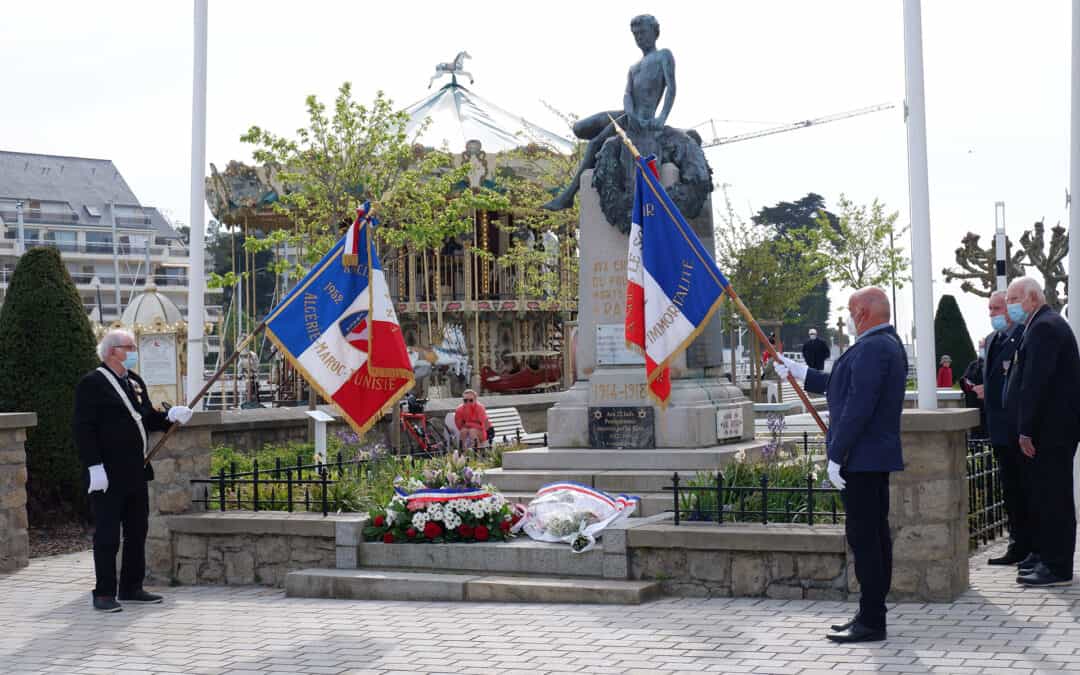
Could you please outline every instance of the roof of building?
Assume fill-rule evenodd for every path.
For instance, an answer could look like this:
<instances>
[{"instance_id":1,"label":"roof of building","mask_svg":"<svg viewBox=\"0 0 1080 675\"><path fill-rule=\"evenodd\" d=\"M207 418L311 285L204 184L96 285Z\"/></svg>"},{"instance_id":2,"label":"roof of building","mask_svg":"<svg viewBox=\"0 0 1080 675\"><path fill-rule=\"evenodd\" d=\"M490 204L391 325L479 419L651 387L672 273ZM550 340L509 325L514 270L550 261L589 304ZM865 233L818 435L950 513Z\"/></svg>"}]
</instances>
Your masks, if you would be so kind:
<instances>
[{"instance_id":1,"label":"roof of building","mask_svg":"<svg viewBox=\"0 0 1080 675\"><path fill-rule=\"evenodd\" d=\"M18 199L24 202L24 219L28 218L27 210L31 200L40 202L41 215L35 221L53 224L111 227L111 220L108 215L108 203L115 202L120 225L125 228L154 228L156 237L173 239L179 236L162 214L155 208L142 205L111 160L5 151L0 151L0 221L6 222L12 216L13 202Z\"/></svg>"},{"instance_id":2,"label":"roof of building","mask_svg":"<svg viewBox=\"0 0 1080 675\"><path fill-rule=\"evenodd\" d=\"M444 144L453 152L463 151L470 140L479 140L486 152L499 152L533 144L540 145L564 154L573 152L575 145L573 141L536 125L486 100L458 83L455 79L430 95L406 108L410 118L406 130L410 140L426 120L431 120L417 141L426 147L441 148Z\"/></svg>"}]
</instances>

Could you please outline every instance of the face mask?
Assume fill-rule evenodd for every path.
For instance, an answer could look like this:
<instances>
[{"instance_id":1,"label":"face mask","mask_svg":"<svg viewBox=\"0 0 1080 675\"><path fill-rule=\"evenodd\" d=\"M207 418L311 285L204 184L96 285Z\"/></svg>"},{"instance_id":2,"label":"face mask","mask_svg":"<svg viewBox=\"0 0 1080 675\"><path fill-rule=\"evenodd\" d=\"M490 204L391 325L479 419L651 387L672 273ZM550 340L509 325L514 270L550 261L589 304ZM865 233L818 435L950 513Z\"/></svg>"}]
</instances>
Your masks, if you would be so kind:
<instances>
[{"instance_id":1,"label":"face mask","mask_svg":"<svg viewBox=\"0 0 1080 675\"><path fill-rule=\"evenodd\" d=\"M1011 303L1007 305L1007 311L1010 319L1015 323L1024 323L1028 317L1028 312L1025 311L1020 303Z\"/></svg>"},{"instance_id":2,"label":"face mask","mask_svg":"<svg viewBox=\"0 0 1080 675\"><path fill-rule=\"evenodd\" d=\"M980 348L978 354L979 354L979 358L985 359L986 357L986 349L984 348Z\"/></svg>"},{"instance_id":3,"label":"face mask","mask_svg":"<svg viewBox=\"0 0 1080 675\"><path fill-rule=\"evenodd\" d=\"M855 322L852 316L850 314L847 318L847 328L852 340L856 340L858 336L858 333Z\"/></svg>"},{"instance_id":4,"label":"face mask","mask_svg":"<svg viewBox=\"0 0 1080 675\"><path fill-rule=\"evenodd\" d=\"M1005 315L997 315L992 317L991 318L991 323L993 330L999 332L1003 332L1007 327L1007 321Z\"/></svg>"},{"instance_id":5,"label":"face mask","mask_svg":"<svg viewBox=\"0 0 1080 675\"><path fill-rule=\"evenodd\" d=\"M125 369L131 369L135 368L138 364L138 353L134 351L128 351L123 362Z\"/></svg>"}]
</instances>

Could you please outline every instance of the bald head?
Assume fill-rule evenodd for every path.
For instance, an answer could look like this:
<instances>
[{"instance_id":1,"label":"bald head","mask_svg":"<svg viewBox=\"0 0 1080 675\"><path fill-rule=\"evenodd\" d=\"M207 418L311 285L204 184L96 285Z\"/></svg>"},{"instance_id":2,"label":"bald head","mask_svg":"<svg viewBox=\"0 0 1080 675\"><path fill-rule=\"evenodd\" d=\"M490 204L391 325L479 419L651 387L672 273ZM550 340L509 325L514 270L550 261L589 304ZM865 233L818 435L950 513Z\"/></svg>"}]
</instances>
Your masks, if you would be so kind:
<instances>
[{"instance_id":1,"label":"bald head","mask_svg":"<svg viewBox=\"0 0 1080 675\"><path fill-rule=\"evenodd\" d=\"M888 323L891 317L891 309L888 297L884 291L877 287L866 287L855 292L849 300L848 306L849 312L855 324L858 333L863 334L868 330L882 324Z\"/></svg>"}]
</instances>

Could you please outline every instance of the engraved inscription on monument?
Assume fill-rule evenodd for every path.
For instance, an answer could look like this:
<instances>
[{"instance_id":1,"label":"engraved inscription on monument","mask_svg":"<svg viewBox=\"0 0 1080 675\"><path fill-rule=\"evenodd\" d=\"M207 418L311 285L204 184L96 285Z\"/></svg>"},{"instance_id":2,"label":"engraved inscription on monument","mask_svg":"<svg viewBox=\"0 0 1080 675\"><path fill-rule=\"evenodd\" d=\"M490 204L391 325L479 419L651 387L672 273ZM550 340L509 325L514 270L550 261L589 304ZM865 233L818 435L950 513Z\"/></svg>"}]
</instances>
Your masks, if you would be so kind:
<instances>
[{"instance_id":1,"label":"engraved inscription on monument","mask_svg":"<svg viewBox=\"0 0 1080 675\"><path fill-rule=\"evenodd\" d=\"M596 329L596 365L644 365L644 358L640 355L626 346L625 329L624 324L597 324Z\"/></svg>"},{"instance_id":2,"label":"engraved inscription on monument","mask_svg":"<svg viewBox=\"0 0 1080 675\"><path fill-rule=\"evenodd\" d=\"M743 418L743 411L741 407L719 408L716 413L717 429L717 436L718 440L724 440L737 439L742 436L744 427Z\"/></svg>"},{"instance_id":3,"label":"engraved inscription on monument","mask_svg":"<svg viewBox=\"0 0 1080 675\"><path fill-rule=\"evenodd\" d=\"M590 447L610 449L618 448L641 449L655 448L655 430L654 409L650 406L623 406L619 407L588 407L588 426Z\"/></svg>"}]
</instances>

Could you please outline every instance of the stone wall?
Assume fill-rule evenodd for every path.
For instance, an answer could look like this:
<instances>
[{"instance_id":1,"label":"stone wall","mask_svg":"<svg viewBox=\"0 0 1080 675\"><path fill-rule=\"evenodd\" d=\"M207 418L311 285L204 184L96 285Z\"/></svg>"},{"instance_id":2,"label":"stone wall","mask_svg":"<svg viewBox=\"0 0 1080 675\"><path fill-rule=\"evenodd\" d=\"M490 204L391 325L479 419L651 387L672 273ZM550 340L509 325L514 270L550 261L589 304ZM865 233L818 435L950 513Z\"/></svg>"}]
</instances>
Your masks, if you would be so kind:
<instances>
[{"instance_id":1,"label":"stone wall","mask_svg":"<svg viewBox=\"0 0 1080 675\"><path fill-rule=\"evenodd\" d=\"M26 488L27 474L25 449L26 429L36 426L36 413L0 413L0 573L11 572L29 564L29 549Z\"/></svg>"},{"instance_id":2,"label":"stone wall","mask_svg":"<svg viewBox=\"0 0 1080 675\"><path fill-rule=\"evenodd\" d=\"M257 584L283 588L287 572L308 568L334 568L336 563L335 533L338 520L355 518L302 513L287 514L271 512L210 512L196 515L173 516L168 519L171 553L169 582L173 584Z\"/></svg>"},{"instance_id":3,"label":"stone wall","mask_svg":"<svg viewBox=\"0 0 1080 675\"><path fill-rule=\"evenodd\" d=\"M148 579L156 583L168 583L171 579L172 545L168 518L173 515L205 510L202 505L193 503L193 499L202 498L202 486L191 484L190 480L208 478L210 473L211 439L214 429L221 424L221 412L196 412L191 421L172 434L166 444L152 460L155 478L149 485L150 511L146 550ZM152 448L162 434L154 433L149 439Z\"/></svg>"},{"instance_id":4,"label":"stone wall","mask_svg":"<svg viewBox=\"0 0 1080 675\"><path fill-rule=\"evenodd\" d=\"M891 599L948 602L955 599L968 588L969 581L967 456L966 431L979 423L978 411L974 409L933 410L906 410L902 416L901 439L906 470L892 474L890 485L890 523L893 537L894 567ZM857 587L852 573L853 590Z\"/></svg>"},{"instance_id":5,"label":"stone wall","mask_svg":"<svg viewBox=\"0 0 1080 675\"><path fill-rule=\"evenodd\" d=\"M695 597L766 597L782 599L845 600L849 592L846 544L842 526L727 524L686 523L677 527L668 521L634 527L626 529L629 578L639 580L659 580L666 594Z\"/></svg>"}]
</instances>

